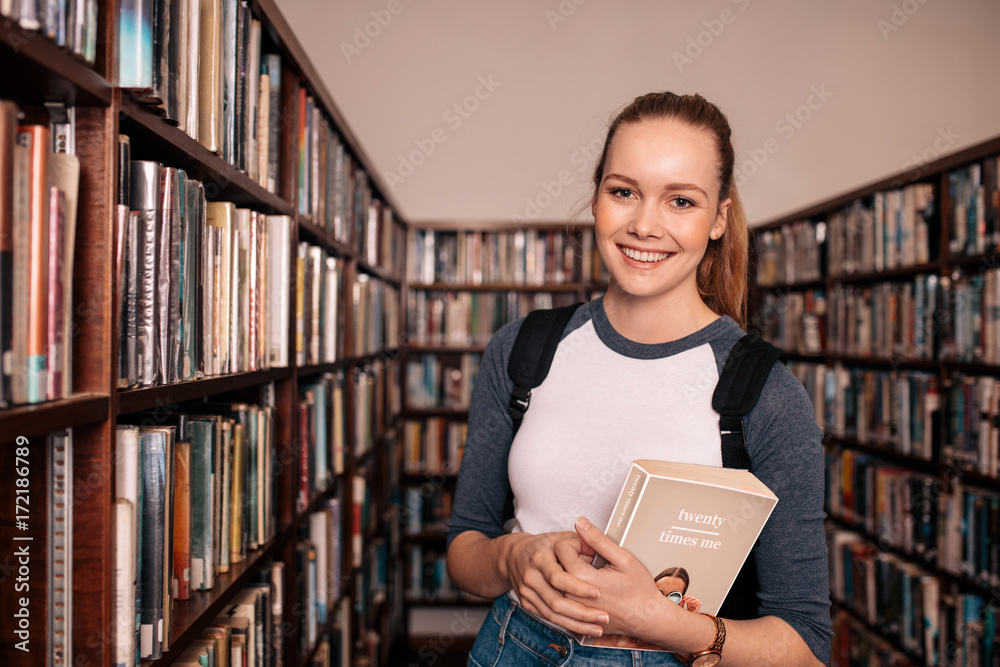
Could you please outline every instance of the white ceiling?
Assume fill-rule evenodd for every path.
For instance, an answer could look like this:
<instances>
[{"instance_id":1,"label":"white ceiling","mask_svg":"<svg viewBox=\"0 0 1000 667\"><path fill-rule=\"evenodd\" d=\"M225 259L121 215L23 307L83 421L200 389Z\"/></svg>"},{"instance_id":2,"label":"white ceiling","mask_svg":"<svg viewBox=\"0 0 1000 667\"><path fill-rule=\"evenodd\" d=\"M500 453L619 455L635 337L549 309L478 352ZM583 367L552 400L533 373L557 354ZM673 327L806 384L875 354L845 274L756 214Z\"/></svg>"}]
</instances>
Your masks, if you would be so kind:
<instances>
[{"instance_id":1,"label":"white ceiling","mask_svg":"<svg viewBox=\"0 0 1000 667\"><path fill-rule=\"evenodd\" d=\"M746 179L740 189L752 223L762 223L908 168L911 161L949 153L1000 134L1000 4L994 0L717 0L690 2L579 0L370 0L351 2L320 0L277 0L279 6L406 221L563 221L587 198L593 151L599 148L611 114L639 94L656 90L701 93L728 114Z\"/></svg>"}]
</instances>

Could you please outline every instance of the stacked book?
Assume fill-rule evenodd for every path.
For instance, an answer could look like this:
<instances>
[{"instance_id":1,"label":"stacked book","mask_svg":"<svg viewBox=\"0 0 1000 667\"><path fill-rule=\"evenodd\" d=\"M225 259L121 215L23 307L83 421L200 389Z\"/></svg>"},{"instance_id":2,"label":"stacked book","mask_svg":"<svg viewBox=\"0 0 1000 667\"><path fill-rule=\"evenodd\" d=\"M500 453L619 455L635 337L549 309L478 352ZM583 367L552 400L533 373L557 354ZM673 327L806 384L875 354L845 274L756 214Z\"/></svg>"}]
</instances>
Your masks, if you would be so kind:
<instances>
[{"instance_id":1,"label":"stacked book","mask_svg":"<svg viewBox=\"0 0 1000 667\"><path fill-rule=\"evenodd\" d=\"M295 296L295 352L297 365L302 366L334 362L344 355L344 340L341 332L344 326L343 308L341 302L341 288L344 270L344 260L330 255L320 246L299 242L295 262L296 287Z\"/></svg>"},{"instance_id":2,"label":"stacked book","mask_svg":"<svg viewBox=\"0 0 1000 667\"><path fill-rule=\"evenodd\" d=\"M262 31L260 21L253 17L249 3L244 0L124 0L119 13L118 83L133 96L129 102L148 105L177 127L272 192L278 192L279 143L282 121L280 110L281 62L278 55L261 53Z\"/></svg>"},{"instance_id":3,"label":"stacked book","mask_svg":"<svg viewBox=\"0 0 1000 667\"><path fill-rule=\"evenodd\" d=\"M129 160L130 169L124 173L118 210L118 245L119 383L120 387L148 386L288 365L288 307L291 222L286 216L268 216L224 202L206 202L203 184L187 177L184 171L149 161ZM121 151L127 153L129 143L123 137Z\"/></svg>"},{"instance_id":4,"label":"stacked book","mask_svg":"<svg viewBox=\"0 0 1000 667\"><path fill-rule=\"evenodd\" d=\"M1000 164L1000 157L994 156L956 169L948 174L949 200L951 204L949 250L951 255L973 255L994 252L1000 248L1000 210L998 206L1000 187L998 180L998 168Z\"/></svg>"},{"instance_id":5,"label":"stacked book","mask_svg":"<svg viewBox=\"0 0 1000 667\"><path fill-rule=\"evenodd\" d=\"M481 355L477 353L464 353L456 355L423 354L410 359L406 365L406 399L408 407L419 409L445 408L455 410L467 410L470 404L472 388L479 366Z\"/></svg>"},{"instance_id":6,"label":"stacked book","mask_svg":"<svg viewBox=\"0 0 1000 667\"><path fill-rule=\"evenodd\" d=\"M0 407L59 399L72 393L73 268L81 162L75 154L75 109L56 104L44 109L21 110L11 102L0 100L0 357Z\"/></svg>"},{"instance_id":7,"label":"stacked book","mask_svg":"<svg viewBox=\"0 0 1000 667\"><path fill-rule=\"evenodd\" d=\"M1000 386L996 377L986 376L973 376L957 373L952 376L946 399L950 417L947 421L946 439L942 451L942 459L946 464L954 466L960 470L970 470L995 478L1000 477Z\"/></svg>"},{"instance_id":8,"label":"stacked book","mask_svg":"<svg viewBox=\"0 0 1000 667\"><path fill-rule=\"evenodd\" d=\"M822 279L826 236L826 227L825 223L806 220L801 220L783 225L779 228L765 231L758 236L758 257L757 280L760 286L790 285Z\"/></svg>"},{"instance_id":9,"label":"stacked book","mask_svg":"<svg viewBox=\"0 0 1000 667\"><path fill-rule=\"evenodd\" d=\"M276 535L274 482L275 444L273 408L269 406L206 403L188 406L185 413L136 413L118 425L116 442L115 503L116 622L118 647L126 654L155 659L168 649L174 600L188 600L194 592L214 588L220 575L228 572Z\"/></svg>"},{"instance_id":10,"label":"stacked book","mask_svg":"<svg viewBox=\"0 0 1000 667\"><path fill-rule=\"evenodd\" d=\"M573 269L576 250L573 239L564 231L548 231L528 228L508 232L415 230L412 234L407 264L410 282L423 285L452 284L457 286L478 285L551 285L574 281L575 275Z\"/></svg>"},{"instance_id":11,"label":"stacked book","mask_svg":"<svg viewBox=\"0 0 1000 667\"><path fill-rule=\"evenodd\" d=\"M412 343L418 346L450 347L485 346L495 331L505 324L524 316L532 310L568 305L576 301L575 293L530 292L508 291L500 292L417 290L408 301L408 334Z\"/></svg>"},{"instance_id":12,"label":"stacked book","mask_svg":"<svg viewBox=\"0 0 1000 667\"><path fill-rule=\"evenodd\" d=\"M23 40L34 38L34 32L45 36L59 46L65 48L91 65L95 62L98 26L98 0L0 0L0 14L16 22L24 31ZM11 32L11 46L17 48L17 35Z\"/></svg>"},{"instance_id":13,"label":"stacked book","mask_svg":"<svg viewBox=\"0 0 1000 667\"><path fill-rule=\"evenodd\" d=\"M461 421L449 420L442 417L429 417L422 420L406 420L402 427L404 473L411 475L427 474L432 475L457 475L463 453L468 423Z\"/></svg>"}]
</instances>

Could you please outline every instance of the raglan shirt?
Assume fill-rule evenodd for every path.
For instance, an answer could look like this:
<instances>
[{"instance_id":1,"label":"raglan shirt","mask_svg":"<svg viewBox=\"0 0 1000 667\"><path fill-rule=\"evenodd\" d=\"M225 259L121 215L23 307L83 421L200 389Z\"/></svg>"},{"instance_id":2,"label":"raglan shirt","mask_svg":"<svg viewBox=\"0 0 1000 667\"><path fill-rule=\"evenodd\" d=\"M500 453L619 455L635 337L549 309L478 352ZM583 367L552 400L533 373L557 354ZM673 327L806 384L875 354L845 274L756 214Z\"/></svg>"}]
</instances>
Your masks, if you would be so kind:
<instances>
[{"instance_id":1,"label":"raglan shirt","mask_svg":"<svg viewBox=\"0 0 1000 667\"><path fill-rule=\"evenodd\" d=\"M515 439L508 404L513 384L507 373L507 362L523 318L502 327L491 340L484 353L473 390L466 441L452 514L448 522L448 543L463 531L474 530L494 539L506 532L502 515L510 484L514 497L515 518L508 530L533 534L572 530L578 516L586 516L595 526L606 526L632 460L644 458L722 466L718 416L711 406L711 398L729 351L744 333L730 317L722 316L701 330L676 341L659 344L639 344L622 337L608 321L601 298L579 307L566 328L545 381L532 391L529 408ZM822 435L805 389L784 365L774 365L755 408L744 419L746 442L754 473L780 498L753 551L759 579L760 616L777 616L794 628L821 662L828 662L831 646L827 553L824 531Z\"/></svg>"}]
</instances>

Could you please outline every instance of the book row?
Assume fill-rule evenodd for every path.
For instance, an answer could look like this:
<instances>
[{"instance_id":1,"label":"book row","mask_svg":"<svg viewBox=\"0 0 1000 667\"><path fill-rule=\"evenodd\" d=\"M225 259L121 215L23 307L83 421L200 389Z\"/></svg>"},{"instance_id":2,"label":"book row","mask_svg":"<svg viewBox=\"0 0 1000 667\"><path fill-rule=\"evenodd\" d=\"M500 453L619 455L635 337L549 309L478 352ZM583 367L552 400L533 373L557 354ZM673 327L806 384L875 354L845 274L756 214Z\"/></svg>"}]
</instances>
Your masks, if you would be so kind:
<instances>
[{"instance_id":1,"label":"book row","mask_svg":"<svg viewBox=\"0 0 1000 667\"><path fill-rule=\"evenodd\" d=\"M403 492L403 505L399 513L404 525L404 531L405 535L418 536L427 533L443 534L446 528L445 521L450 517L453 500L453 492L449 489L425 483L417 487L411 486L406 487Z\"/></svg>"},{"instance_id":2,"label":"book row","mask_svg":"<svg viewBox=\"0 0 1000 667\"><path fill-rule=\"evenodd\" d=\"M577 299L574 293L528 292L507 291L503 292L485 292L418 290L412 292L408 304L408 325L407 330L411 344L419 346L485 346L495 331L505 324L524 316L531 310L569 305Z\"/></svg>"},{"instance_id":3,"label":"book row","mask_svg":"<svg viewBox=\"0 0 1000 667\"><path fill-rule=\"evenodd\" d=\"M0 100L0 354L4 359L0 373L0 407L58 399L72 393L72 333L74 305L72 283L80 172L80 160L75 154L74 109L55 104L46 110L20 109L11 102Z\"/></svg>"},{"instance_id":4,"label":"book row","mask_svg":"<svg viewBox=\"0 0 1000 667\"><path fill-rule=\"evenodd\" d=\"M840 277L923 265L938 257L937 240L938 219L933 184L915 183L898 189L876 192L869 198L857 200L826 215L824 220L799 220L758 234L758 284L765 286L786 285L822 280L825 276Z\"/></svg>"},{"instance_id":5,"label":"book row","mask_svg":"<svg viewBox=\"0 0 1000 667\"><path fill-rule=\"evenodd\" d=\"M422 354L407 360L405 367L406 409L423 409L442 408L456 410L467 410L470 404L472 389L482 356L477 353L464 353L456 355Z\"/></svg>"},{"instance_id":6,"label":"book row","mask_svg":"<svg viewBox=\"0 0 1000 667\"><path fill-rule=\"evenodd\" d=\"M830 548L831 592L833 599L845 605L911 656L918 658L923 665L983 666L996 664L998 643L1000 639L996 607L991 600L977 594L959 592L939 577L921 567L878 549L851 531L832 529L827 533ZM896 661L900 656L886 656Z\"/></svg>"},{"instance_id":7,"label":"book row","mask_svg":"<svg viewBox=\"0 0 1000 667\"><path fill-rule=\"evenodd\" d=\"M928 372L875 370L839 365L832 366L806 362L792 362L789 367L804 385L813 404L817 420L831 437L857 440L866 445L882 447L925 460L933 460L939 443L942 414L942 391L937 375Z\"/></svg>"},{"instance_id":8,"label":"book row","mask_svg":"<svg viewBox=\"0 0 1000 667\"><path fill-rule=\"evenodd\" d=\"M584 230L581 236L582 247L581 254L581 274L583 282L595 286L602 286L607 285L610 279L610 275L601 258L597 248L593 230Z\"/></svg>"},{"instance_id":9,"label":"book row","mask_svg":"<svg viewBox=\"0 0 1000 667\"><path fill-rule=\"evenodd\" d=\"M989 477L1000 478L1000 457L998 453L1000 437L1000 385L997 378L989 376L972 376L957 373L951 379L946 396L948 415L946 422L947 434L941 456L943 462L960 470L972 470Z\"/></svg>"},{"instance_id":10,"label":"book row","mask_svg":"<svg viewBox=\"0 0 1000 667\"><path fill-rule=\"evenodd\" d=\"M297 247L295 262L296 289L295 296L295 348L296 364L300 366L334 362L344 356L344 340L341 334L343 330L342 282L344 278L344 260L328 255L322 247L301 241Z\"/></svg>"},{"instance_id":11,"label":"book row","mask_svg":"<svg viewBox=\"0 0 1000 667\"><path fill-rule=\"evenodd\" d=\"M933 360L1000 365L1000 268L985 263L975 272L942 277L923 273L907 281L887 281L870 284L835 285L828 298L824 289L764 291L753 323L766 337L790 352L809 354L825 352L838 355L899 360Z\"/></svg>"},{"instance_id":12,"label":"book row","mask_svg":"<svg viewBox=\"0 0 1000 667\"><path fill-rule=\"evenodd\" d=\"M890 464L874 456L846 450L827 452L827 506L830 514L862 529L885 548L891 548L915 557L928 566L933 566L985 588L996 588L1000 582L1000 492L954 482L949 485L940 478Z\"/></svg>"},{"instance_id":13,"label":"book row","mask_svg":"<svg viewBox=\"0 0 1000 667\"><path fill-rule=\"evenodd\" d=\"M185 171L150 161L130 160L130 169L123 169L118 212L119 356L119 387L149 386L229 373L287 365L289 275L291 220L286 216L268 216L224 202L206 202L204 184L186 177ZM126 161L130 144L125 137L119 144Z\"/></svg>"},{"instance_id":14,"label":"book row","mask_svg":"<svg viewBox=\"0 0 1000 667\"><path fill-rule=\"evenodd\" d=\"M765 291L753 316L753 324L763 337L788 353L811 354L822 354L826 348L827 324L827 303L825 289L807 289L791 291Z\"/></svg>"},{"instance_id":15,"label":"book row","mask_svg":"<svg viewBox=\"0 0 1000 667\"><path fill-rule=\"evenodd\" d=\"M905 360L930 360L935 358L935 343L940 340L943 346L949 335L942 328L942 296L938 276L931 274L921 274L906 282L882 282L869 285L836 285L831 292L828 305L827 353L845 356Z\"/></svg>"},{"instance_id":16,"label":"book row","mask_svg":"<svg viewBox=\"0 0 1000 667\"><path fill-rule=\"evenodd\" d=\"M845 610L841 609L833 612L833 635L830 667L916 667L917 663L888 640L870 629Z\"/></svg>"},{"instance_id":17,"label":"book row","mask_svg":"<svg viewBox=\"0 0 1000 667\"><path fill-rule=\"evenodd\" d=\"M1 0L0 5L0 14L16 22L26 33L21 37L25 40L36 37L35 33L46 36L56 44L91 64L95 62L98 25L98 0L55 0L51 2L39 0ZM16 48L18 36L12 32L11 45Z\"/></svg>"},{"instance_id":18,"label":"book row","mask_svg":"<svg viewBox=\"0 0 1000 667\"><path fill-rule=\"evenodd\" d=\"M279 561L264 565L253 577L251 583L236 594L219 615L204 628L199 637L187 645L172 664L193 667L228 665L258 665L262 667L276 667L283 664L286 616L284 609L284 564ZM136 664L123 655L116 655L115 664L122 665Z\"/></svg>"},{"instance_id":19,"label":"book row","mask_svg":"<svg viewBox=\"0 0 1000 667\"><path fill-rule=\"evenodd\" d=\"M261 53L262 29L246 0L209 0L203 3L192 0L124 0L119 12L118 85L133 95L125 104L149 104L168 121L272 192L278 191L279 140L283 122L280 103L281 61L278 55Z\"/></svg>"},{"instance_id":20,"label":"book row","mask_svg":"<svg viewBox=\"0 0 1000 667\"><path fill-rule=\"evenodd\" d=\"M787 224L775 229L769 229L756 236L757 246L757 281L760 286L788 285L803 282L822 280L823 274L826 224L802 220Z\"/></svg>"},{"instance_id":21,"label":"book row","mask_svg":"<svg viewBox=\"0 0 1000 667\"><path fill-rule=\"evenodd\" d=\"M458 474L464 447L467 430L467 422L435 417L430 417L420 420L406 420L401 427L403 444L403 469L406 474L418 475L422 473L452 475Z\"/></svg>"},{"instance_id":22,"label":"book row","mask_svg":"<svg viewBox=\"0 0 1000 667\"><path fill-rule=\"evenodd\" d=\"M330 617L334 614L344 588L344 577L342 567L344 552L344 526L340 498L329 498L321 508L309 514L307 522L302 525L303 538L297 543L298 572L302 573L298 599L302 601L304 612L300 620L300 650L303 654L315 645Z\"/></svg>"},{"instance_id":23,"label":"book row","mask_svg":"<svg viewBox=\"0 0 1000 667\"><path fill-rule=\"evenodd\" d=\"M1000 193L1000 183L997 178L1000 165L1000 156L992 156L949 172L948 179L951 223L949 241L949 250L952 255L972 255L989 253L1000 249L1000 221L998 207L998 197Z\"/></svg>"},{"instance_id":24,"label":"book row","mask_svg":"<svg viewBox=\"0 0 1000 667\"><path fill-rule=\"evenodd\" d=\"M125 519L116 525L115 552L132 575L127 586L116 592L116 627L120 629L116 643L129 644L141 659L160 657L169 647L174 600L189 600L193 591L213 589L219 576L276 535L274 469L275 447L273 408L267 405L205 403L187 407L185 412L138 413L127 417L133 424L121 423L117 426L115 484L116 504Z\"/></svg>"},{"instance_id":25,"label":"book row","mask_svg":"<svg viewBox=\"0 0 1000 667\"><path fill-rule=\"evenodd\" d=\"M417 544L408 544L404 546L405 598L412 602L437 601L463 601L476 602L481 600L453 586L447 573L445 552L443 548L429 547Z\"/></svg>"},{"instance_id":26,"label":"book row","mask_svg":"<svg viewBox=\"0 0 1000 667\"><path fill-rule=\"evenodd\" d=\"M383 350L397 349L400 345L401 325L399 291L395 286L382 280L360 273L356 278L352 287L352 301L354 329L354 350L356 355L362 356L375 354Z\"/></svg>"},{"instance_id":27,"label":"book row","mask_svg":"<svg viewBox=\"0 0 1000 667\"><path fill-rule=\"evenodd\" d=\"M293 98L296 109L297 125L293 130L298 159L293 168L297 176L297 209L302 219L308 220L335 241L355 248L360 258L370 266L381 268L399 278L405 260L406 232L403 223L396 219L392 209L376 196L368 174L351 152L344 139L335 129L335 124L324 114L320 104L306 89L295 84Z\"/></svg>"},{"instance_id":28,"label":"book row","mask_svg":"<svg viewBox=\"0 0 1000 667\"><path fill-rule=\"evenodd\" d=\"M550 231L527 228L513 231L493 232L475 231L461 232L420 229L412 231L407 261L408 275L411 283L427 285L444 283L457 286L503 284L533 285L560 284L576 281L575 264L576 246L572 237L563 230Z\"/></svg>"}]
</instances>

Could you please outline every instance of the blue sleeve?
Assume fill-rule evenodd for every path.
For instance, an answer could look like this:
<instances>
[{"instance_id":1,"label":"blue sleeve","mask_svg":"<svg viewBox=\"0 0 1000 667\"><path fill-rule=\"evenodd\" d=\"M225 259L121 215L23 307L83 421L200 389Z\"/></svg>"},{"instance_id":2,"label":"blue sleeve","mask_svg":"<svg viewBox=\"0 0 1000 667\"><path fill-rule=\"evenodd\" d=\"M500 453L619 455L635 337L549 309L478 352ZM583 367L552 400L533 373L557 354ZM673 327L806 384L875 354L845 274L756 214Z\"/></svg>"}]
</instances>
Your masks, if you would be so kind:
<instances>
[{"instance_id":1,"label":"blue sleeve","mask_svg":"<svg viewBox=\"0 0 1000 667\"><path fill-rule=\"evenodd\" d=\"M754 551L760 587L760 616L775 616L787 622L802 638L820 661L826 664L830 657L832 633L831 629L827 553L824 525L824 459L822 449L822 431L816 423L814 412L805 389L786 367L779 364L773 368L757 405L747 416L745 423L747 444L754 472L779 498Z\"/></svg>"},{"instance_id":2,"label":"blue sleeve","mask_svg":"<svg viewBox=\"0 0 1000 667\"><path fill-rule=\"evenodd\" d=\"M518 320L504 326L494 334L483 355L472 393L466 439L451 516L447 522L447 535L448 545L461 532L472 530L480 532L491 538L504 534L503 510L510 490L508 475L508 456L513 436L513 421L506 409L513 384L506 372L507 361L522 320Z\"/></svg>"}]
</instances>

